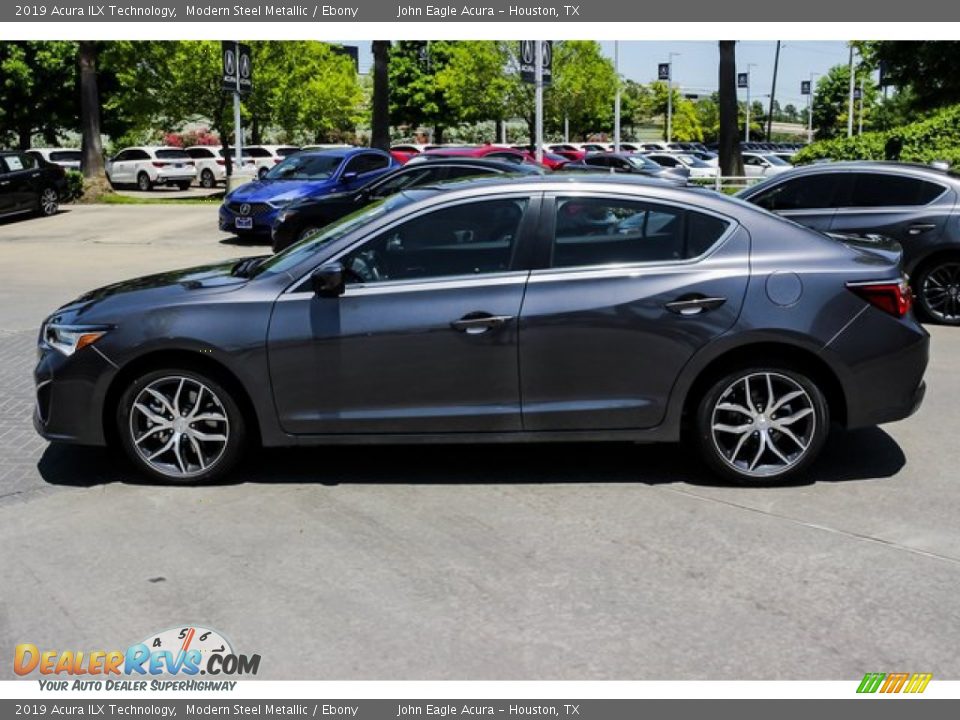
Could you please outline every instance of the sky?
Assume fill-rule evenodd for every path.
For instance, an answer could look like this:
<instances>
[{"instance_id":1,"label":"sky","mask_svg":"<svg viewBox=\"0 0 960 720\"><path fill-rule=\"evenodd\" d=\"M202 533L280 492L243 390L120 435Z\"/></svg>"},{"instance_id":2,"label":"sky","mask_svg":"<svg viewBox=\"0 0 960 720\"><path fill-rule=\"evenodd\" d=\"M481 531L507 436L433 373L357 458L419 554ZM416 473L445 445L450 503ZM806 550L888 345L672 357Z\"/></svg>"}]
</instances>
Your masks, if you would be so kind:
<instances>
[{"instance_id":1,"label":"sky","mask_svg":"<svg viewBox=\"0 0 960 720\"><path fill-rule=\"evenodd\" d=\"M673 80L685 93L708 94L716 90L719 54L717 42L649 41L619 41L620 71L625 78L646 84L656 79L658 63L667 62L669 53L681 53L673 58ZM825 74L833 65L848 63L849 51L846 43L838 41L788 41L782 43L776 95L781 107L791 103L799 108L806 107L806 98L800 94L800 81L809 79L811 73ZM749 63L756 64L749 69L751 76L751 100L760 99L765 105L769 102L776 41L740 41L737 46L737 72L746 72ZM372 65L370 41L347 41L343 44L359 46L360 72L367 73ZM614 41L601 41L602 54L614 59ZM746 90L739 90L741 99L746 99Z\"/></svg>"}]
</instances>

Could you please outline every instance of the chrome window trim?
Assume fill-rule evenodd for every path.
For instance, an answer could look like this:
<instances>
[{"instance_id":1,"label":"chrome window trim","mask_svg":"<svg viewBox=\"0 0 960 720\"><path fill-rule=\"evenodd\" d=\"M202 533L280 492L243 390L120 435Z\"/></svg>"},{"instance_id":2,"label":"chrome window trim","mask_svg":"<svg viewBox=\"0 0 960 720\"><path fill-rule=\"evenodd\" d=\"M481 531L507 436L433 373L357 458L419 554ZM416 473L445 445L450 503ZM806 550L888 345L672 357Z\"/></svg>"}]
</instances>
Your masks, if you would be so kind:
<instances>
[{"instance_id":1,"label":"chrome window trim","mask_svg":"<svg viewBox=\"0 0 960 720\"><path fill-rule=\"evenodd\" d=\"M372 296L399 293L408 293L432 290L448 290L479 286L487 287L496 286L506 286L526 283L530 273L529 269L477 275L446 276L427 280L405 280L385 281L373 284L354 283L346 285L344 293L341 298ZM285 301L315 297L312 289L285 292L278 300Z\"/></svg>"}]
</instances>

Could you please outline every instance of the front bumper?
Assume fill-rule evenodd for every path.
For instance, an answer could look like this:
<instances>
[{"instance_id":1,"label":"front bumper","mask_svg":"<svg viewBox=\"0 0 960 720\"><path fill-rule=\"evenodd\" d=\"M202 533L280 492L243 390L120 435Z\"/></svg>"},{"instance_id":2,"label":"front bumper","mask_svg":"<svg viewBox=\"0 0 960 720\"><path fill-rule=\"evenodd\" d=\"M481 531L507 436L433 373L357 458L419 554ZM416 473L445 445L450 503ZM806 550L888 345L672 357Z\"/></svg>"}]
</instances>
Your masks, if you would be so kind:
<instances>
[{"instance_id":1,"label":"front bumper","mask_svg":"<svg viewBox=\"0 0 960 720\"><path fill-rule=\"evenodd\" d=\"M272 227L280 209L271 207L263 203L247 203L252 207L248 213L244 215L226 204L221 205L219 211L219 229L224 232L243 233L270 234ZM251 219L251 227L238 227L236 219L245 217ZM236 203L242 205L246 203Z\"/></svg>"},{"instance_id":2,"label":"front bumper","mask_svg":"<svg viewBox=\"0 0 960 720\"><path fill-rule=\"evenodd\" d=\"M34 426L38 433L50 441L89 445L105 445L104 418L104 401L110 384L116 373L116 367L93 346L89 346L68 357L52 349L41 346L39 360L34 372L35 389Z\"/></svg>"}]
</instances>

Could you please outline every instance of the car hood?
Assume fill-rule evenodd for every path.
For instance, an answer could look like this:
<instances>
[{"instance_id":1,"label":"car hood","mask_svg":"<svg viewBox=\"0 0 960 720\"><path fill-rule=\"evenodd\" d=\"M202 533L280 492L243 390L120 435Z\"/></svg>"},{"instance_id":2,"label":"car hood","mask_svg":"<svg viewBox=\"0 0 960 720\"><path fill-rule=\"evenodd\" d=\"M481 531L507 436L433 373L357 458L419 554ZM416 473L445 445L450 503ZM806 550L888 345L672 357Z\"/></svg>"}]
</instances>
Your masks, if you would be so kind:
<instances>
[{"instance_id":1,"label":"car hood","mask_svg":"<svg viewBox=\"0 0 960 720\"><path fill-rule=\"evenodd\" d=\"M233 191L224 200L228 202L245 202L249 203L273 201L294 201L311 196L328 192L337 187L337 183L334 179L305 181L295 180L260 180L245 184Z\"/></svg>"},{"instance_id":2,"label":"car hood","mask_svg":"<svg viewBox=\"0 0 960 720\"><path fill-rule=\"evenodd\" d=\"M96 315L98 320L103 321L113 308L117 308L127 315L132 308L173 304L202 295L229 292L244 286L250 279L231 274L232 270L246 257L223 262L140 277L112 284L90 291L60 308L54 315L69 316L69 322L82 322L92 320L90 316Z\"/></svg>"}]
</instances>

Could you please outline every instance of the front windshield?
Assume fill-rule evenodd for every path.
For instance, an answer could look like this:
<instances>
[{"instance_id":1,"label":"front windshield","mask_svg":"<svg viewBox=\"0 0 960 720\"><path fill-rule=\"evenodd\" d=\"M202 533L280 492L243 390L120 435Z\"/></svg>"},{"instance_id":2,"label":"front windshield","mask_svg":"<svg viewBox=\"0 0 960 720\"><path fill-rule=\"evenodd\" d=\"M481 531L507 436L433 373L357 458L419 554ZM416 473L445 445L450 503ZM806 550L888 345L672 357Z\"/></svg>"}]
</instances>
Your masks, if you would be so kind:
<instances>
[{"instance_id":1,"label":"front windshield","mask_svg":"<svg viewBox=\"0 0 960 720\"><path fill-rule=\"evenodd\" d=\"M256 268L256 275L282 273L291 269L320 252L332 243L357 228L401 207L405 206L433 193L423 190L407 190L375 202L328 225L268 259Z\"/></svg>"},{"instance_id":2,"label":"front windshield","mask_svg":"<svg viewBox=\"0 0 960 720\"><path fill-rule=\"evenodd\" d=\"M779 157L771 154L762 156L773 165L780 166L786 166L791 165Z\"/></svg>"},{"instance_id":3,"label":"front windshield","mask_svg":"<svg viewBox=\"0 0 960 720\"><path fill-rule=\"evenodd\" d=\"M287 158L266 173L265 178L272 180L323 180L331 178L344 159L341 154L317 154L315 155L293 155Z\"/></svg>"}]
</instances>

